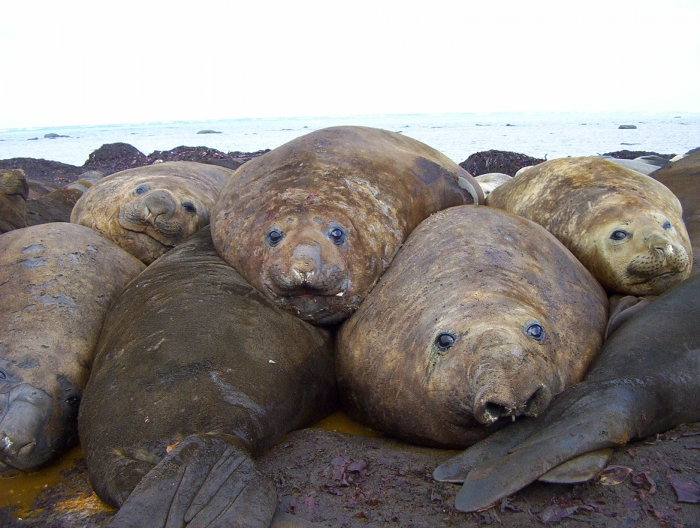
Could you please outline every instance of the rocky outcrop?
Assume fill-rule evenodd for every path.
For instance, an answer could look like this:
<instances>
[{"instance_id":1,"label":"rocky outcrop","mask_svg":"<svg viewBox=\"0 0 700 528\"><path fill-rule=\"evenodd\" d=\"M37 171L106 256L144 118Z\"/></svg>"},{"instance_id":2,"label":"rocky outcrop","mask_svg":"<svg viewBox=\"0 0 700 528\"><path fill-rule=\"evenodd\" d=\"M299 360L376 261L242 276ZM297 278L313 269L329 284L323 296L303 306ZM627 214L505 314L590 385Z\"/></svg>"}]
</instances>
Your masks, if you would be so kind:
<instances>
[{"instance_id":1,"label":"rocky outcrop","mask_svg":"<svg viewBox=\"0 0 700 528\"><path fill-rule=\"evenodd\" d=\"M470 156L459 165L466 170L473 176L477 176L489 173L503 173L513 177L517 171L524 167L539 164L546 160L527 156L528 155L513 152L496 150L489 150L475 153Z\"/></svg>"}]
</instances>

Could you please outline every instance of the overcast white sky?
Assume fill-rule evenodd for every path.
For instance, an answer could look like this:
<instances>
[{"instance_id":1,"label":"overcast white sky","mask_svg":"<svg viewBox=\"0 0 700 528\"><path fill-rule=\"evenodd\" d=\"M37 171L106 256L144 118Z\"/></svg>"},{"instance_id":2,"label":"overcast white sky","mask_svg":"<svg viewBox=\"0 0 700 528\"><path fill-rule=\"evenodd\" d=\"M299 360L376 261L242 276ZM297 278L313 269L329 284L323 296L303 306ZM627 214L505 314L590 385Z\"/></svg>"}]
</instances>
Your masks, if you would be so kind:
<instances>
[{"instance_id":1,"label":"overcast white sky","mask_svg":"<svg viewBox=\"0 0 700 528\"><path fill-rule=\"evenodd\" d=\"M0 128L259 117L499 111L700 111L700 0L547 0L417 1L351 0L139 1L3 0L0 5Z\"/></svg>"}]
</instances>

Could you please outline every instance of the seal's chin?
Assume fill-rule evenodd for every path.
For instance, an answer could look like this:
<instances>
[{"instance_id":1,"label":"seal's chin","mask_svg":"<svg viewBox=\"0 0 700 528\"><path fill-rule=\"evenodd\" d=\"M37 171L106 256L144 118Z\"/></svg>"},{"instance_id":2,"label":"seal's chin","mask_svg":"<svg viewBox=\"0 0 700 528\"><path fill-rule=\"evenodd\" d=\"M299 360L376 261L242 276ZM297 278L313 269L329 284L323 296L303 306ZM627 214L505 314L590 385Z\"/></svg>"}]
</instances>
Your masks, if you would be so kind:
<instances>
[{"instance_id":1,"label":"seal's chin","mask_svg":"<svg viewBox=\"0 0 700 528\"><path fill-rule=\"evenodd\" d=\"M310 323L318 325L332 325L343 321L353 313L360 302L356 299L352 299L343 291L330 295L323 292L309 290L297 292L293 295L279 295L269 290L272 298L279 307Z\"/></svg>"}]
</instances>

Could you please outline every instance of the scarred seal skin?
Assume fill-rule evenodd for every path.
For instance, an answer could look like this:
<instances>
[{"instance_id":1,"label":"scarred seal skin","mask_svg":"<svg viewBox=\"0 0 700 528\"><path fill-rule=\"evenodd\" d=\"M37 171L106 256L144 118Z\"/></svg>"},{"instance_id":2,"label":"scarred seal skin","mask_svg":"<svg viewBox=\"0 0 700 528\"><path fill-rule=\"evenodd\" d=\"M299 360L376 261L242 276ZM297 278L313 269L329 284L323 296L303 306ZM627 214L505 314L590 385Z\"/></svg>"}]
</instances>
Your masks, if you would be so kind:
<instances>
[{"instance_id":1,"label":"scarred seal skin","mask_svg":"<svg viewBox=\"0 0 700 528\"><path fill-rule=\"evenodd\" d=\"M434 472L435 479L465 483L455 499L455 508L461 511L477 511L517 491L566 462L605 448L622 446L629 442L664 432L680 424L700 421L700 326L697 321L700 310L700 276L695 275L665 292L622 325L605 344L582 382L562 393L541 417L512 424L438 467Z\"/></svg>"},{"instance_id":2,"label":"scarred seal skin","mask_svg":"<svg viewBox=\"0 0 700 528\"><path fill-rule=\"evenodd\" d=\"M107 316L79 416L80 437L92 486L102 501L121 507L113 526L148 526L178 525L209 526L203 519L219 518L220 526L268 526L277 505L274 484L257 472L252 458L275 444L288 432L314 423L338 408L330 331L309 324L274 306L215 253L208 226L147 268L121 292Z\"/></svg>"},{"instance_id":3,"label":"scarred seal skin","mask_svg":"<svg viewBox=\"0 0 700 528\"><path fill-rule=\"evenodd\" d=\"M212 217L212 236L218 252L254 286L281 307L314 324L330 324L342 321L353 312L387 267L405 238L425 217L450 206L483 202L483 192L470 174L440 153L423 143L396 133L365 127L333 127L307 134L243 165L221 193Z\"/></svg>"},{"instance_id":4,"label":"scarred seal skin","mask_svg":"<svg viewBox=\"0 0 700 528\"><path fill-rule=\"evenodd\" d=\"M211 210L222 187L231 178L233 170L214 165L182 161L160 163L119 172L102 179L87 189L74 206L70 218L71 222L87 226L99 232L147 264L188 238L209 223Z\"/></svg>"},{"instance_id":5,"label":"scarred seal skin","mask_svg":"<svg viewBox=\"0 0 700 528\"><path fill-rule=\"evenodd\" d=\"M608 300L602 288L572 254L544 228L526 219L498 209L479 206L454 207L430 216L413 231L385 274L359 308L342 326L337 337L336 368L342 402L349 415L361 423L412 443L457 449L474 443L519 416L538 416L547 406L553 396L580 380L600 346L607 319Z\"/></svg>"},{"instance_id":6,"label":"scarred seal skin","mask_svg":"<svg viewBox=\"0 0 700 528\"><path fill-rule=\"evenodd\" d=\"M539 223L557 237L591 272L609 293L636 295L657 295L691 275L692 249L683 220L680 202L670 190L652 178L597 157L578 157L552 160L532 167L492 191L487 198L487 205L507 210Z\"/></svg>"},{"instance_id":7,"label":"scarred seal skin","mask_svg":"<svg viewBox=\"0 0 700 528\"><path fill-rule=\"evenodd\" d=\"M12 231L0 236L0 391L0 475L30 470L46 462L77 438L77 417L78 405L87 380L97 340L107 309L120 290L145 267L141 262L96 232L83 226L67 223L51 223Z\"/></svg>"},{"instance_id":8,"label":"scarred seal skin","mask_svg":"<svg viewBox=\"0 0 700 528\"><path fill-rule=\"evenodd\" d=\"M25 219L26 209L26 202L29 191L28 185L24 171L20 169L6 169L0 171L0 234L27 226Z\"/></svg>"},{"instance_id":9,"label":"scarred seal skin","mask_svg":"<svg viewBox=\"0 0 700 528\"><path fill-rule=\"evenodd\" d=\"M663 168L653 172L651 176L669 188L679 199L683 208L683 218L693 250L693 262L691 274L700 274L700 151L695 151Z\"/></svg>"}]
</instances>

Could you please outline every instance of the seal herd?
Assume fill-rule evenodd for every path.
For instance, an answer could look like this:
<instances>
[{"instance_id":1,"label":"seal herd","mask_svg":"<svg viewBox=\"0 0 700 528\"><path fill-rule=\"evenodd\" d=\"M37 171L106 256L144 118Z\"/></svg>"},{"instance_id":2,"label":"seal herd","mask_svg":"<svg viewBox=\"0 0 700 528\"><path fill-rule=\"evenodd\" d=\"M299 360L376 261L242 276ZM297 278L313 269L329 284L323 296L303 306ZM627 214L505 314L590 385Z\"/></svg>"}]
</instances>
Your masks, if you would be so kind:
<instances>
[{"instance_id":1,"label":"seal herd","mask_svg":"<svg viewBox=\"0 0 700 528\"><path fill-rule=\"evenodd\" d=\"M308 133L233 170L192 162L165 162L51 191L51 206L30 205L30 186L21 170L0 170L0 477L42 466L80 437L92 486L102 500L120 508L110 526L137 526L146 517L152 526L270 525L276 506L275 485L256 469L255 458L292 430L307 427L342 406L357 422L408 442L467 450L435 470L434 478L463 484L455 505L461 512L481 509L540 478L569 483L566 466L575 458L590 478L601 465L595 452L700 419L700 282L697 278L700 156L696 151L646 175L600 157L560 158L525 169L515 176L477 179L433 148L400 134L363 127L336 127Z\"/></svg>"}]
</instances>

